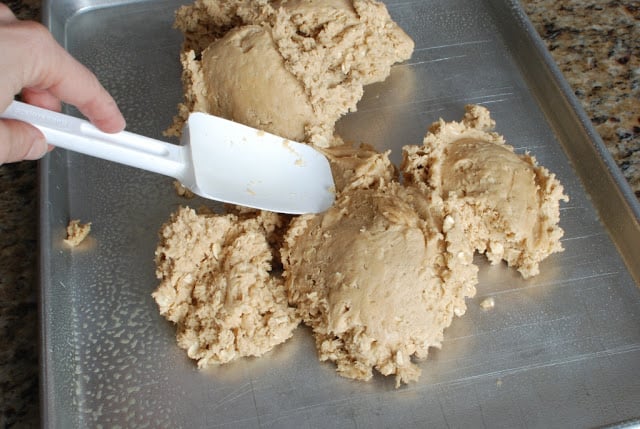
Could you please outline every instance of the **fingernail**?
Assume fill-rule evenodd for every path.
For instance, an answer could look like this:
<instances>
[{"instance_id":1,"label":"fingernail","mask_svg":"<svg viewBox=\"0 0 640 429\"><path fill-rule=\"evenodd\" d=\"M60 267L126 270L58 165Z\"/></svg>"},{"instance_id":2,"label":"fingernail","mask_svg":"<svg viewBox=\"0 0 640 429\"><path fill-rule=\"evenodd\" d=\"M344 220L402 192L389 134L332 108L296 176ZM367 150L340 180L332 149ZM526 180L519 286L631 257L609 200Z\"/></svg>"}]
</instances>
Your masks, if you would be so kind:
<instances>
[{"instance_id":1,"label":"fingernail","mask_svg":"<svg viewBox=\"0 0 640 429\"><path fill-rule=\"evenodd\" d=\"M48 146L44 137L39 131L37 131L38 135L33 139L33 144L28 152L25 157L26 160L34 160L42 158L48 151Z\"/></svg>"}]
</instances>

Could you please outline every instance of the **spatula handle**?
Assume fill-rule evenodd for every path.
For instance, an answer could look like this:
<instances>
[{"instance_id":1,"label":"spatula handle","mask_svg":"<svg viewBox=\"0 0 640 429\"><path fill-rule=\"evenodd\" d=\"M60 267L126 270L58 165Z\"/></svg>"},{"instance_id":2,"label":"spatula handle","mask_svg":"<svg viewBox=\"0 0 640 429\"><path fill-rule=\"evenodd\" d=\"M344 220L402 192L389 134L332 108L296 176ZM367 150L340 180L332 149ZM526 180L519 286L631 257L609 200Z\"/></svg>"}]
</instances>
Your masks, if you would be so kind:
<instances>
[{"instance_id":1,"label":"spatula handle","mask_svg":"<svg viewBox=\"0 0 640 429\"><path fill-rule=\"evenodd\" d=\"M45 136L47 142L53 145L84 154L162 174L179 179L183 177L185 168L185 151L183 147L125 131L111 134L102 132L86 120L44 109L17 101L13 101L6 111L0 114L0 118L14 119L30 123L39 129Z\"/></svg>"}]
</instances>

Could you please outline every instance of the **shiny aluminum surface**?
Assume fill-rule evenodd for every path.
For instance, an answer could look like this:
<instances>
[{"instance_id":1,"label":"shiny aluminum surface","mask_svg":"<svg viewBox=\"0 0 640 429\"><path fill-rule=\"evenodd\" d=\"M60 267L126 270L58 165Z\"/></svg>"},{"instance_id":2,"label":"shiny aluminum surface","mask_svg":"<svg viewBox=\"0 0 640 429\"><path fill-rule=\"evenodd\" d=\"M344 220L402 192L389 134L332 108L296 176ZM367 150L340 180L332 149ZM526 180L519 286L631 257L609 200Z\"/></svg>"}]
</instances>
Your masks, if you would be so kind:
<instances>
[{"instance_id":1,"label":"shiny aluminum surface","mask_svg":"<svg viewBox=\"0 0 640 429\"><path fill-rule=\"evenodd\" d=\"M300 327L292 339L265 356L200 371L175 344L175 328L160 316L151 295L156 286L154 255L159 228L184 200L175 194L170 179L57 149L41 165L41 231L42 414L44 427L227 427L231 428L440 427L596 427L637 418L640 411L640 290L634 281L640 268L638 207L583 113L517 3L511 0L386 1L392 17L417 41L413 59L395 67L388 81L367 87L358 111L340 121L337 131L348 140L367 142L381 149L393 149L392 160L399 162L401 145L420 143L428 125L439 118L460 121L465 103L487 105L497 123L497 130L520 152L528 151L560 178L572 200L561 207L565 251L543 262L540 275L527 281L503 265L490 266L479 255L480 277L477 296L468 300L468 312L445 331L444 345L421 364L421 381L395 390L394 379L377 376L368 384L338 377L332 364L318 362L309 329ZM122 107L130 131L159 138L170 124L181 96L179 53L181 36L172 26L174 9L185 1L54 0L44 4L45 23L72 54L94 70ZM93 223L89 240L73 251L62 243L70 218ZM479 304L490 296L496 301L493 309L485 312ZM192 200L188 203L197 208L204 201Z\"/></svg>"}]
</instances>

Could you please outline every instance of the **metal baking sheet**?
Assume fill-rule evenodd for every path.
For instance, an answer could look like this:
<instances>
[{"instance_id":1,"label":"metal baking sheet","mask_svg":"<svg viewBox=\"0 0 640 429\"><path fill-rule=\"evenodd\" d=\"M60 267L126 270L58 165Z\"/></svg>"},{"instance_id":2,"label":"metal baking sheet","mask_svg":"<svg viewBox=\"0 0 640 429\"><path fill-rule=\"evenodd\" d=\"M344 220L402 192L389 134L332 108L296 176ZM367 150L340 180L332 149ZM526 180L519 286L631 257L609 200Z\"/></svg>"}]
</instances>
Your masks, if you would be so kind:
<instances>
[{"instance_id":1,"label":"metal baking sheet","mask_svg":"<svg viewBox=\"0 0 640 429\"><path fill-rule=\"evenodd\" d=\"M417 43L412 60L394 67L388 81L367 87L358 111L340 121L338 131L348 139L393 149L393 159L398 162L401 145L420 143L428 125L439 118L459 120L467 102L489 106L499 130L519 152L529 151L560 178L572 200L561 207L565 251L543 262L540 275L527 281L504 266L490 266L479 256L480 278L477 296L468 300L468 313L447 328L443 347L420 364L423 374L419 382L395 390L393 378L377 376L368 383L339 378L332 364L318 362L309 330L301 326L292 339L265 356L200 371L176 345L174 327L160 316L150 295L156 286L154 255L159 227L184 200L174 193L171 179L57 149L41 163L41 243L42 415L44 427L228 427L232 428L277 427L596 427L637 418L640 412L640 294L637 284L639 261L638 205L516 1L508 0L386 1L391 14ZM56 38L74 55L94 71L119 102L132 131L161 139L182 97L178 56L182 36L172 28L174 10L184 1L55 0L44 4L44 19ZM90 239L73 251L61 244L69 219L93 222ZM487 297L495 298L495 309L484 312L478 304Z\"/></svg>"}]
</instances>

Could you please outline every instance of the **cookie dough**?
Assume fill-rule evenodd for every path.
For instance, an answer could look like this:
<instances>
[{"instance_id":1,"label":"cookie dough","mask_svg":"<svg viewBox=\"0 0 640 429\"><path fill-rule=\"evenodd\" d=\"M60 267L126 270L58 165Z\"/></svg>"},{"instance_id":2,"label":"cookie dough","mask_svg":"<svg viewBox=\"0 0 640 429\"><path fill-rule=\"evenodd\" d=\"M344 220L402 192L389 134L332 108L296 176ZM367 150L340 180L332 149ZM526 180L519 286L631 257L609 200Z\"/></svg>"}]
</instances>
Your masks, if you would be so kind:
<instances>
[{"instance_id":1,"label":"cookie dough","mask_svg":"<svg viewBox=\"0 0 640 429\"><path fill-rule=\"evenodd\" d=\"M67 236L64 240L65 243L71 247L75 247L79 245L87 238L91 230L91 224L90 222L82 224L80 220L76 219L70 221L66 229Z\"/></svg>"},{"instance_id":2,"label":"cookie dough","mask_svg":"<svg viewBox=\"0 0 640 429\"><path fill-rule=\"evenodd\" d=\"M375 372L395 376L396 386L418 380L421 372L415 362L442 345L444 330L466 311L465 299L474 296L478 269L473 262L474 251L484 252L492 263L504 260L527 278L538 273L540 261L560 250L559 203L568 200L559 181L530 155L517 155L494 130L495 124L485 107L467 106L463 121L433 123L422 145L405 146L400 170L389 161L389 152L380 153L366 145L351 147L334 134L335 123L342 115L355 110L365 85L387 78L391 65L410 58L414 43L392 20L383 4L374 0L198 0L177 10L176 25L185 36L181 56L185 97L170 133L178 136L190 111L205 111L321 148L329 159L336 184L336 204L324 213L291 217L236 207L223 214L180 208L163 227L155 257L160 284L153 295L163 316L177 325L178 344L201 366L228 362L243 356L260 356L289 338L301 320L312 329L320 359L334 362L341 376L368 381Z\"/></svg>"},{"instance_id":3,"label":"cookie dough","mask_svg":"<svg viewBox=\"0 0 640 429\"><path fill-rule=\"evenodd\" d=\"M383 153L377 152L373 147L366 145L362 145L355 147L347 144L343 144L323 150L325 155L329 161L331 168L335 186L337 192L346 192L355 188L368 189L377 187L398 179L398 169L391 163L389 156L391 151L387 151Z\"/></svg>"},{"instance_id":4,"label":"cookie dough","mask_svg":"<svg viewBox=\"0 0 640 429\"><path fill-rule=\"evenodd\" d=\"M191 208L180 208L162 228L156 255L157 276L161 283L153 294L162 315L177 325L177 342L201 368L213 364L225 363L244 356L261 356L290 337L299 322L295 309L289 306L282 279L271 275L272 251L268 238L281 224L278 214L257 211L252 215L239 216L234 214L218 215L207 213L198 214Z\"/></svg>"},{"instance_id":5,"label":"cookie dough","mask_svg":"<svg viewBox=\"0 0 640 429\"><path fill-rule=\"evenodd\" d=\"M554 252L561 251L562 228L558 227L560 202L568 200L558 179L527 154L517 155L494 130L495 124L486 108L468 105L462 122L434 122L421 145L404 146L400 171L390 161L388 152L380 153L368 146L338 145L323 149L331 165L336 185L336 202L327 212L293 217L235 207L228 214L200 213L182 207L164 227L157 253L157 271L162 283L154 294L163 315L178 325L178 342L201 367L245 356L258 356L290 337L300 320L311 327L320 359L334 362L341 376L367 381L376 372L395 376L396 386L418 380L421 371L416 361L427 357L431 348L440 348L446 328L467 310L465 299L474 296L478 269L473 262L474 251L484 252L492 263L504 260L527 277L537 274L540 262ZM485 299L480 306L488 310L494 304ZM281 274L272 270L273 265L282 267Z\"/></svg>"},{"instance_id":6,"label":"cookie dough","mask_svg":"<svg viewBox=\"0 0 640 429\"><path fill-rule=\"evenodd\" d=\"M325 148L335 142L332 137L336 120L348 112L354 111L363 93L363 85L383 80L389 75L391 65L409 58L413 52L414 42L393 22L384 4L373 0L334 0L321 2L309 0L269 1L196 0L193 5L183 7L177 12L176 25L185 35L182 57L185 100L179 107L179 113L169 133L178 135L190 111L203 111L250 125L292 140L309 142Z\"/></svg>"},{"instance_id":7,"label":"cookie dough","mask_svg":"<svg viewBox=\"0 0 640 429\"><path fill-rule=\"evenodd\" d=\"M407 183L426 185L431 190L436 192L459 212L464 223L466 234L476 250L485 254L493 264L503 260L527 278L539 274L539 263L553 253L563 250L560 240L564 232L558 225L560 217L559 202L569 200L556 176L538 164L530 154L516 155L512 146L505 144L503 137L493 132L495 124L486 108L479 106L467 106L465 116L461 122L445 122L441 120L431 126L422 146L406 146L403 150L403 174Z\"/></svg>"}]
</instances>

